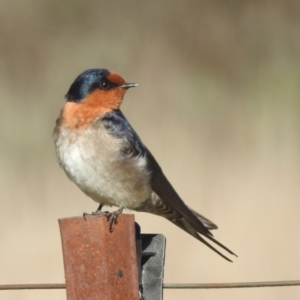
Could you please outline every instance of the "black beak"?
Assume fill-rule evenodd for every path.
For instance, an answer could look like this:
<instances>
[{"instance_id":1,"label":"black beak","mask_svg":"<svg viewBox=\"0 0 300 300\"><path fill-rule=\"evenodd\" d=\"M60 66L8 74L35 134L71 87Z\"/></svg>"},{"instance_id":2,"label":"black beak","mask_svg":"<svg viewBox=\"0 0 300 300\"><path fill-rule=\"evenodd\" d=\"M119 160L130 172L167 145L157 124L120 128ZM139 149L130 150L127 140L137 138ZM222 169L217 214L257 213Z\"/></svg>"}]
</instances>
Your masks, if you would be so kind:
<instances>
[{"instance_id":1,"label":"black beak","mask_svg":"<svg viewBox=\"0 0 300 300\"><path fill-rule=\"evenodd\" d=\"M137 87L139 85L136 83L125 83L122 85L118 87L126 89L133 87Z\"/></svg>"}]
</instances>

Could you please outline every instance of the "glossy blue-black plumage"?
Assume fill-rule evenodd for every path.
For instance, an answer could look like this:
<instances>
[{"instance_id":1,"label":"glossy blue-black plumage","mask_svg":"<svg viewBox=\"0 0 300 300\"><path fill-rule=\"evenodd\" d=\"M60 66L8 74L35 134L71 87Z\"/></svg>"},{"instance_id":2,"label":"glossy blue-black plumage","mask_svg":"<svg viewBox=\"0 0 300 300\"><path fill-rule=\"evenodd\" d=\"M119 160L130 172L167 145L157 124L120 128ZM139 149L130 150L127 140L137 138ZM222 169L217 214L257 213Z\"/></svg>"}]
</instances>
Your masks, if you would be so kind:
<instances>
[{"instance_id":1,"label":"glossy blue-black plumage","mask_svg":"<svg viewBox=\"0 0 300 300\"><path fill-rule=\"evenodd\" d=\"M151 175L150 182L153 190L157 192L160 195L164 195L163 199L170 202L171 205L176 208L180 207L184 214L186 216L199 226L203 232L210 236L213 236L209 231L188 208L176 192L163 173L159 165L151 153L143 143L124 115L120 110L114 110L105 114L102 119L102 122L107 131L116 138L125 140L122 151L124 155L128 157L147 156L147 168Z\"/></svg>"},{"instance_id":2,"label":"glossy blue-black plumage","mask_svg":"<svg viewBox=\"0 0 300 300\"><path fill-rule=\"evenodd\" d=\"M102 122L107 131L116 138L124 140L123 149L121 150L125 157L131 157L146 156L147 160L147 169L150 174L150 183L152 188L158 195L164 199L165 203L177 211L185 217L203 234L208 238L219 244L218 242L213 239L211 233L203 224L191 211L186 205L162 172L161 168L151 153L143 143L126 118L120 110L114 110L105 114L102 119ZM220 246L229 251L231 251L221 244ZM225 257L213 248L211 248L223 257Z\"/></svg>"},{"instance_id":3,"label":"glossy blue-black plumage","mask_svg":"<svg viewBox=\"0 0 300 300\"><path fill-rule=\"evenodd\" d=\"M129 154L135 156L144 156L147 150L137 134L132 127L123 114L120 110L116 110L106 113L102 120L103 123L108 132L117 138L124 139L125 142L123 152L127 155Z\"/></svg>"},{"instance_id":4,"label":"glossy blue-black plumage","mask_svg":"<svg viewBox=\"0 0 300 300\"><path fill-rule=\"evenodd\" d=\"M117 85L108 81L106 77L109 75L109 71L106 69L89 69L80 74L75 80L70 87L68 93L67 91L66 97L67 101L74 102L79 102L85 98L89 93L93 92L96 88L103 89L107 89L116 87ZM106 85L104 88L102 85L104 81Z\"/></svg>"}]
</instances>

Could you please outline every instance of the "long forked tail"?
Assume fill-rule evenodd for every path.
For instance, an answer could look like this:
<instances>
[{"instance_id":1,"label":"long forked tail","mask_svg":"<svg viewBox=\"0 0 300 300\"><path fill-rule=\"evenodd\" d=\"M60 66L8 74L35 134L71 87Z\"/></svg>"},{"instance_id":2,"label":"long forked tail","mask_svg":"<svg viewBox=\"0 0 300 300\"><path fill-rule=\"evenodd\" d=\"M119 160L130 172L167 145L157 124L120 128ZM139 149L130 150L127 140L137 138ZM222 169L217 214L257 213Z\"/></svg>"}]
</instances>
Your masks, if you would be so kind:
<instances>
[{"instance_id":1,"label":"long forked tail","mask_svg":"<svg viewBox=\"0 0 300 300\"><path fill-rule=\"evenodd\" d=\"M217 245L222 248L229 253L233 255L238 256L237 255L213 237L211 230L219 228L211 221L188 207L183 203L182 203L180 212L168 203L169 202L164 201L155 194L153 194L154 200L149 204L155 204L152 206L148 206L139 210L142 211L149 212L163 217L170 221L177 226L188 233L211 249L226 260L232 262L230 259L209 243L205 238L210 240Z\"/></svg>"},{"instance_id":2,"label":"long forked tail","mask_svg":"<svg viewBox=\"0 0 300 300\"><path fill-rule=\"evenodd\" d=\"M237 256L229 249L215 239L210 231L217 228L215 224L206 218L189 208L180 197L175 190L162 171L152 154L151 154L147 148L146 154L148 159L148 167L152 174L150 183L153 191L149 200L144 203L144 206L139 208L139 210L156 214L166 218L185 231L196 238L222 257L230 262L232 261L206 241L200 234L213 242L231 254Z\"/></svg>"},{"instance_id":3,"label":"long forked tail","mask_svg":"<svg viewBox=\"0 0 300 300\"><path fill-rule=\"evenodd\" d=\"M230 259L218 250L204 239L203 236L208 239L210 240L220 247L225 250L232 255L236 256L237 258L237 255L228 248L214 238L212 234L209 230L216 229L217 227L215 224L199 214L193 211L195 214L208 230L204 233L203 228L195 228L195 226L188 220L184 217L173 219L169 219L170 221L200 241L216 253L222 257L226 260L230 262L232 262L232 260Z\"/></svg>"}]
</instances>

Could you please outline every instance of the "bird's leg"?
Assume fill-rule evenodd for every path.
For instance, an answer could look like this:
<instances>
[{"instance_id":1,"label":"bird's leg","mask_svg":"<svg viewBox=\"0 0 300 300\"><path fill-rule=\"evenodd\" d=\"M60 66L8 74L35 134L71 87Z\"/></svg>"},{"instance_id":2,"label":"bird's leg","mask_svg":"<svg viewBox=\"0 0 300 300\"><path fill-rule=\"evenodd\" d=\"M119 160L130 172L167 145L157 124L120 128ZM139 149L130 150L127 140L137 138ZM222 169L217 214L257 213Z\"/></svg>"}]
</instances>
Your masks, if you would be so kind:
<instances>
[{"instance_id":1,"label":"bird's leg","mask_svg":"<svg viewBox=\"0 0 300 300\"><path fill-rule=\"evenodd\" d=\"M112 228L113 224L117 225L117 219L120 214L122 214L122 213L124 209L125 208L121 206L118 210L111 212L107 214L107 219L109 223L110 232L114 231L113 230Z\"/></svg>"},{"instance_id":2,"label":"bird's leg","mask_svg":"<svg viewBox=\"0 0 300 300\"><path fill-rule=\"evenodd\" d=\"M104 205L102 204L100 204L96 211L97 212L101 212L102 209Z\"/></svg>"}]
</instances>

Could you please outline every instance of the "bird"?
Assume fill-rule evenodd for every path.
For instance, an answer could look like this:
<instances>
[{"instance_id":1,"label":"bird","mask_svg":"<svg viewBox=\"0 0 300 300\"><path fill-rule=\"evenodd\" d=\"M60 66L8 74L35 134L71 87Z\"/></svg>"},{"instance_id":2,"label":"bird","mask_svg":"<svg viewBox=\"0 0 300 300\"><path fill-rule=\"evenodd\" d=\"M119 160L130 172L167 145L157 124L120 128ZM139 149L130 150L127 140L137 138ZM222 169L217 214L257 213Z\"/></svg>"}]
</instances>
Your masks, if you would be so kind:
<instances>
[{"instance_id":1,"label":"bird","mask_svg":"<svg viewBox=\"0 0 300 300\"><path fill-rule=\"evenodd\" d=\"M165 218L207 246L226 260L232 262L228 257L211 244L208 240L215 244L232 255L237 255L213 237L211 230L219 228L214 223L187 206L170 183L155 158L141 140L120 109L125 93L131 88L138 86L138 84L126 82L123 77L115 72L103 68L99 69L89 69L83 72L74 80L65 96L66 101L56 122L53 135L58 163L71 181L75 183L85 194L99 204L98 209L92 214L106 214L111 224L117 221L117 217L125 209L151 213ZM103 205L117 207L116 212L101 212Z\"/></svg>"}]
</instances>

